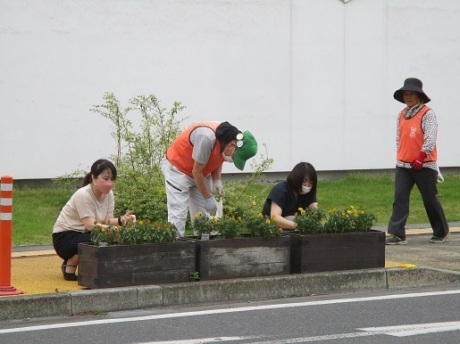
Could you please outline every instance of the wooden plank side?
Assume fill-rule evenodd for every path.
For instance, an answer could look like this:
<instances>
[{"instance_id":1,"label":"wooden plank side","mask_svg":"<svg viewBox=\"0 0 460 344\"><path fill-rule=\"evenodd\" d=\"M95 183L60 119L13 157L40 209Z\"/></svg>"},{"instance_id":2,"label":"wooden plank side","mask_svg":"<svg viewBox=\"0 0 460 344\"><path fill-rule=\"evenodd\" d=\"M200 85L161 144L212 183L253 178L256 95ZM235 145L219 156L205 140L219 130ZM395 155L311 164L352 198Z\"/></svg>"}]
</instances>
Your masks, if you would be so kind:
<instances>
[{"instance_id":1,"label":"wooden plank side","mask_svg":"<svg viewBox=\"0 0 460 344\"><path fill-rule=\"evenodd\" d=\"M190 272L196 271L196 242L185 242L181 241L168 244L151 244L127 246L96 247L91 245L79 245L79 262L78 283L89 288L101 288L151 284L181 282L188 281Z\"/></svg>"}]
</instances>

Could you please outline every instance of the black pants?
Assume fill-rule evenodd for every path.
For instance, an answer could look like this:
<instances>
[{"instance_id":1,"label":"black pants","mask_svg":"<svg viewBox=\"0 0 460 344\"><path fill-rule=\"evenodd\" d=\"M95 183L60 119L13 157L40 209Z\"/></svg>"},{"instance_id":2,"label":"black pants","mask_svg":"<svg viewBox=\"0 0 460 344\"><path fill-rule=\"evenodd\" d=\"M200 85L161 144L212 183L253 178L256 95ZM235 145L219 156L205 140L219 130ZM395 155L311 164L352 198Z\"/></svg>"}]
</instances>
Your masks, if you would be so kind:
<instances>
[{"instance_id":1,"label":"black pants","mask_svg":"<svg viewBox=\"0 0 460 344\"><path fill-rule=\"evenodd\" d=\"M424 206L433 231L433 235L437 237L445 237L449 231L448 225L441 203L437 196L437 171L427 168L423 168L417 172L410 169L397 167L395 175L395 191L392 215L388 225L388 233L401 237L406 237L405 228L406 223L409 213L410 193L415 183L421 194Z\"/></svg>"},{"instance_id":2,"label":"black pants","mask_svg":"<svg viewBox=\"0 0 460 344\"><path fill-rule=\"evenodd\" d=\"M58 256L65 260L67 260L77 254L78 254L78 243L86 243L91 241L91 232L85 232L85 233L73 231L64 231L66 232L55 233L54 232L52 236L53 240L53 246Z\"/></svg>"}]
</instances>

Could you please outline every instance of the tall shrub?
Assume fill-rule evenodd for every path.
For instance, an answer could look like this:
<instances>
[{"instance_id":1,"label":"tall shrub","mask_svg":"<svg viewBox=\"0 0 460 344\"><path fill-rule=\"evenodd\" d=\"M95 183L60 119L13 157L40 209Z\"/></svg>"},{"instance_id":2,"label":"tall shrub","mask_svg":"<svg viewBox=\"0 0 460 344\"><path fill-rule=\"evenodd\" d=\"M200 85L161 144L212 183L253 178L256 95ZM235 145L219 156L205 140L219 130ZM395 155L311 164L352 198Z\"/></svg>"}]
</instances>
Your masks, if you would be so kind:
<instances>
[{"instance_id":1,"label":"tall shrub","mask_svg":"<svg viewBox=\"0 0 460 344\"><path fill-rule=\"evenodd\" d=\"M166 200L163 175L161 171L161 163L167 148L181 131L180 125L186 118L176 119L177 114L185 108L180 102L174 102L170 109L163 108L155 95L141 95L130 99L128 107L122 108L114 93L106 93L103 98L105 103L99 105L95 105L91 110L110 120L115 127L112 135L117 145L117 152L111 157L117 165L118 176L115 190L116 198L116 213L121 213L128 209L134 209L138 218L147 219L154 221L165 221L167 217ZM133 122L140 123L138 129L134 128Z\"/></svg>"}]
</instances>

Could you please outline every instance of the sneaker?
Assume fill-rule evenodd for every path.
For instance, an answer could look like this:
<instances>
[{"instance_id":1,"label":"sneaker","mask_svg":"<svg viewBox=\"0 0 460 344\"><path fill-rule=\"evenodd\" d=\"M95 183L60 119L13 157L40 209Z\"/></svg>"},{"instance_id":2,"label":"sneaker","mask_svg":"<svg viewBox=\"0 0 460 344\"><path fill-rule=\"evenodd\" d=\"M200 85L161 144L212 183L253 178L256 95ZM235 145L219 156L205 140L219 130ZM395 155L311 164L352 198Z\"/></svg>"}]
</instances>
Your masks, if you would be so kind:
<instances>
[{"instance_id":1,"label":"sneaker","mask_svg":"<svg viewBox=\"0 0 460 344\"><path fill-rule=\"evenodd\" d=\"M403 245L407 244L407 242L406 238L399 237L395 235L391 234L388 236L387 237L385 243L387 245Z\"/></svg>"},{"instance_id":2,"label":"sneaker","mask_svg":"<svg viewBox=\"0 0 460 344\"><path fill-rule=\"evenodd\" d=\"M430 240L429 242L432 243L442 243L446 240L447 236L447 235L444 237L439 237L433 236Z\"/></svg>"}]
</instances>

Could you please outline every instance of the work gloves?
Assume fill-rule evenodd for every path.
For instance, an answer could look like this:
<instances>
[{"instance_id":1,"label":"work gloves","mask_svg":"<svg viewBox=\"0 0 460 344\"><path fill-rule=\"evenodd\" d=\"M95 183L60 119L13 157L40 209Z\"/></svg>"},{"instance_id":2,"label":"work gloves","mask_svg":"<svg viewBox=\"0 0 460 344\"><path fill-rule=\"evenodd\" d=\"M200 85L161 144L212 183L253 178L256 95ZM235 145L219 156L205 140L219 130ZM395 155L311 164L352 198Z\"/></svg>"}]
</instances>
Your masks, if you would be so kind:
<instances>
[{"instance_id":1,"label":"work gloves","mask_svg":"<svg viewBox=\"0 0 460 344\"><path fill-rule=\"evenodd\" d=\"M215 199L214 196L209 197L211 198L204 199L204 206L206 210L211 216L215 216L217 211L217 204Z\"/></svg>"},{"instance_id":2,"label":"work gloves","mask_svg":"<svg viewBox=\"0 0 460 344\"><path fill-rule=\"evenodd\" d=\"M222 198L224 195L224 190L222 182L223 181L219 179L217 180L213 180L213 194L219 198Z\"/></svg>"},{"instance_id":3,"label":"work gloves","mask_svg":"<svg viewBox=\"0 0 460 344\"><path fill-rule=\"evenodd\" d=\"M418 171L422 168L423 164L423 162L427 156L427 155L425 152L421 151L416 159L412 161L411 166L414 171Z\"/></svg>"}]
</instances>

